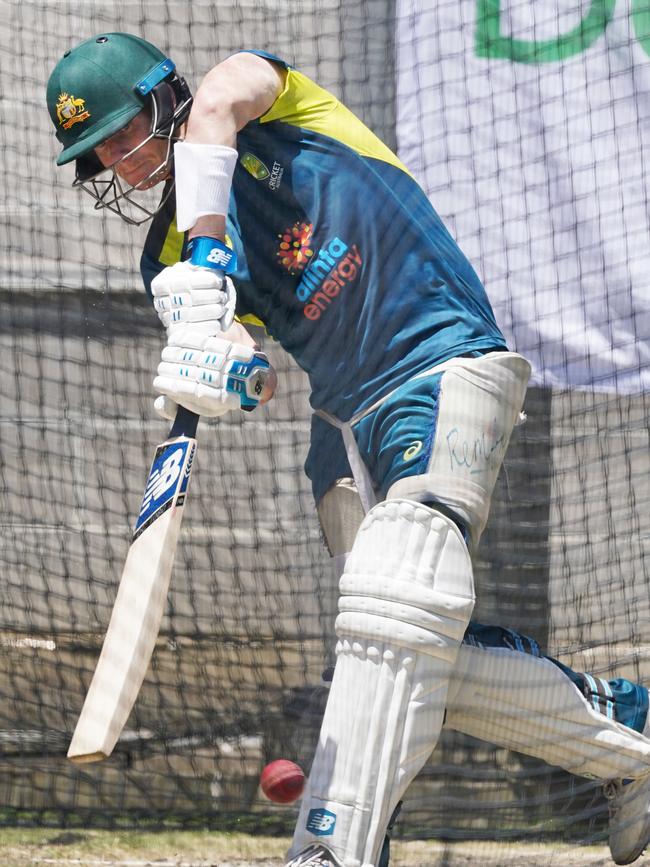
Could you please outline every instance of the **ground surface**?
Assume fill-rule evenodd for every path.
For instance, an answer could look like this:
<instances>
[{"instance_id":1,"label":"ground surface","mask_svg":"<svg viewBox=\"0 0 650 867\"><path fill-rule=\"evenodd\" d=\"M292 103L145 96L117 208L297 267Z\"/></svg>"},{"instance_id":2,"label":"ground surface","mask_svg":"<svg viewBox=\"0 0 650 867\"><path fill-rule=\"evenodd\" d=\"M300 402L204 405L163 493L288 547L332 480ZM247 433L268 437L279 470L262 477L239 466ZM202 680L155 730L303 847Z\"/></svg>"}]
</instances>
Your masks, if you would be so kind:
<instances>
[{"instance_id":1,"label":"ground surface","mask_svg":"<svg viewBox=\"0 0 650 867\"><path fill-rule=\"evenodd\" d=\"M27 867L32 864L53 867L282 867L288 840L211 832L165 832L155 833L36 829L0 829L0 867ZM609 867L613 864L606 848L557 845L478 842L443 843L429 842L394 842L391 867L514 867L578 867L582 865ZM650 857L644 857L635 862L638 867L649 867Z\"/></svg>"}]
</instances>

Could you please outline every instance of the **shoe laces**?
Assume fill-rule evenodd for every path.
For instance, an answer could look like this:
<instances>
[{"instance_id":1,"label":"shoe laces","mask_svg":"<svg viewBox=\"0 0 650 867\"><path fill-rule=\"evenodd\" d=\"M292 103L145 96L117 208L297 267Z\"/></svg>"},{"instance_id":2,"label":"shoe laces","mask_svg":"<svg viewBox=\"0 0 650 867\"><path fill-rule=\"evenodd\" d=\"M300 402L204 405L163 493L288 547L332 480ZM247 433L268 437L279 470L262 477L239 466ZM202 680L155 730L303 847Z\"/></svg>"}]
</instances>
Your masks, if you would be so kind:
<instances>
[{"instance_id":1,"label":"shoe laces","mask_svg":"<svg viewBox=\"0 0 650 867\"><path fill-rule=\"evenodd\" d=\"M621 794L623 784L621 780L611 780L603 785L603 793L608 802L608 809L610 820L615 820L616 816L619 811L620 807L619 795Z\"/></svg>"},{"instance_id":2,"label":"shoe laces","mask_svg":"<svg viewBox=\"0 0 650 867\"><path fill-rule=\"evenodd\" d=\"M607 782L602 787L605 798L611 802L619 796L623 787L623 781L615 779ZM610 803L610 810L612 805Z\"/></svg>"},{"instance_id":3,"label":"shoe laces","mask_svg":"<svg viewBox=\"0 0 650 867\"><path fill-rule=\"evenodd\" d=\"M295 864L295 867L336 867L336 863L331 855L318 845L313 845L300 854L296 860L291 862L291 867Z\"/></svg>"}]
</instances>

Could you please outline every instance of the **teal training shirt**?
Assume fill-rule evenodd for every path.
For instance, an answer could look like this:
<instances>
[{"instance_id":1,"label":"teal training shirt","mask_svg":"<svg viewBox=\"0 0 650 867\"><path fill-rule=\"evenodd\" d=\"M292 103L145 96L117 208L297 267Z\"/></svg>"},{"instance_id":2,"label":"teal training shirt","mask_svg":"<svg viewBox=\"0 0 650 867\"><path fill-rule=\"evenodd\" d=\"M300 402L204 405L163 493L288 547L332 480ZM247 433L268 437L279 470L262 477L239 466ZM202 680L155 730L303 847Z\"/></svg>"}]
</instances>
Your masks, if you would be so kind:
<instances>
[{"instance_id":1,"label":"teal training shirt","mask_svg":"<svg viewBox=\"0 0 650 867\"><path fill-rule=\"evenodd\" d=\"M413 376L454 356L507 348L480 280L436 213L425 194L391 150L331 94L276 57L255 51L286 69L285 87L268 112L242 129L236 138L239 160L234 174L227 223L227 239L238 255L238 268L232 276L237 289L237 314L243 322L258 322L289 352L310 377L312 405L346 420ZM158 214L149 232L142 259L142 271L147 287L155 273L183 257L184 240L175 228L173 195L168 207Z\"/></svg>"}]
</instances>

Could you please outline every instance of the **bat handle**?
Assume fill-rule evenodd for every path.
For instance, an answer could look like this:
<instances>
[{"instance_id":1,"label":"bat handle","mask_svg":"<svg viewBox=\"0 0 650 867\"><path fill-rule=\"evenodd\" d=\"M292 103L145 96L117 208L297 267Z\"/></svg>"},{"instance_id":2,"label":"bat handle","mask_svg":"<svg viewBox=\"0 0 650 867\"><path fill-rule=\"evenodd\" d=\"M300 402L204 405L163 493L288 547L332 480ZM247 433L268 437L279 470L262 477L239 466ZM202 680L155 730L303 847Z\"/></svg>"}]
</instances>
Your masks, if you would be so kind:
<instances>
[{"instance_id":1,"label":"bat handle","mask_svg":"<svg viewBox=\"0 0 650 867\"><path fill-rule=\"evenodd\" d=\"M195 438L197 427L199 420L199 415L179 405L177 411L176 416L169 433L169 439L181 436Z\"/></svg>"}]
</instances>

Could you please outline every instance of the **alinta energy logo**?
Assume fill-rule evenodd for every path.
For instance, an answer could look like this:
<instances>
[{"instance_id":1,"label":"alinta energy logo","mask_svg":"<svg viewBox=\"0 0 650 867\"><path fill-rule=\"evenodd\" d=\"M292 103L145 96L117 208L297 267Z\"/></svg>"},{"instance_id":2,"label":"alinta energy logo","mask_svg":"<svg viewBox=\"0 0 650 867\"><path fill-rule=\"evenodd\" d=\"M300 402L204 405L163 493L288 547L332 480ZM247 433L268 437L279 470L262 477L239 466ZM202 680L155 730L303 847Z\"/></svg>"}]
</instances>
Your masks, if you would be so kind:
<instances>
[{"instance_id":1,"label":"alinta energy logo","mask_svg":"<svg viewBox=\"0 0 650 867\"><path fill-rule=\"evenodd\" d=\"M297 222L292 226L279 235L280 243L277 256L281 263L289 272L293 276L302 271L313 256L314 251L311 247L311 242L313 231L313 224L304 222Z\"/></svg>"},{"instance_id":2,"label":"alinta energy logo","mask_svg":"<svg viewBox=\"0 0 650 867\"><path fill-rule=\"evenodd\" d=\"M363 264L363 258L356 244L349 245L337 237L325 243L316 254L312 246L313 225L299 222L279 236L281 240L277 255L281 263L292 276L300 275L300 280L295 291L296 296L303 305L304 316L311 321L319 320L322 314L334 301L345 286L355 280Z\"/></svg>"}]
</instances>

